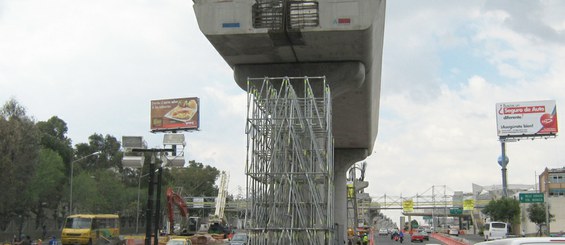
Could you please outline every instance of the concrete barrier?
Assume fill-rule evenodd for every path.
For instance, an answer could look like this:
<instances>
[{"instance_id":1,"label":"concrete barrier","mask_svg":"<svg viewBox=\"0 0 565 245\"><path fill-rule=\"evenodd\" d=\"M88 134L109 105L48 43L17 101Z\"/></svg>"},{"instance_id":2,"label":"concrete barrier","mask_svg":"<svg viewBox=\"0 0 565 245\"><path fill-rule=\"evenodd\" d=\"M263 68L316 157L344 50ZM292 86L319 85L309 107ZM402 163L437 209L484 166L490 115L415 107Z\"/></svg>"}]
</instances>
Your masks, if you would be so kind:
<instances>
[{"instance_id":1,"label":"concrete barrier","mask_svg":"<svg viewBox=\"0 0 565 245\"><path fill-rule=\"evenodd\" d=\"M439 240L447 245L467 245L472 244L472 243L465 239L461 238L457 238L443 234L439 233L434 233L430 236L433 238Z\"/></svg>"}]
</instances>

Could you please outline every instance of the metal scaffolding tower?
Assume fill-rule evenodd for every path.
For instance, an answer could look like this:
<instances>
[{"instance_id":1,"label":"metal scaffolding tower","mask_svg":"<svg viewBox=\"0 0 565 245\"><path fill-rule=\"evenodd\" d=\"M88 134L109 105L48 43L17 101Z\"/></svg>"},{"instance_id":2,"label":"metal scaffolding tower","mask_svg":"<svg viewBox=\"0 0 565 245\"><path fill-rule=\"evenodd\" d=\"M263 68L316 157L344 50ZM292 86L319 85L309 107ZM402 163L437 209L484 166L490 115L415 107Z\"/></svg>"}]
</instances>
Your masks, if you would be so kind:
<instances>
[{"instance_id":1,"label":"metal scaffolding tower","mask_svg":"<svg viewBox=\"0 0 565 245\"><path fill-rule=\"evenodd\" d=\"M248 109L246 131L248 136L246 169L249 204L245 228L250 231L250 244L335 244L333 208L334 173L333 164L333 141L331 123L331 101L330 91L324 77L279 77L272 78L248 79Z\"/></svg>"}]
</instances>

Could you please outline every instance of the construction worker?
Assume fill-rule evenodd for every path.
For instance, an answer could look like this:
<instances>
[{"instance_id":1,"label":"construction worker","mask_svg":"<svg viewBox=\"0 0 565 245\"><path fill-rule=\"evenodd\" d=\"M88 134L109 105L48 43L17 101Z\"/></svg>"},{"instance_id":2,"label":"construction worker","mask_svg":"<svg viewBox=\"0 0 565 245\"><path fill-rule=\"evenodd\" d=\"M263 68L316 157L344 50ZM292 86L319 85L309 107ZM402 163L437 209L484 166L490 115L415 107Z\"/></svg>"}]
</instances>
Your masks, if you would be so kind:
<instances>
[{"instance_id":1,"label":"construction worker","mask_svg":"<svg viewBox=\"0 0 565 245\"><path fill-rule=\"evenodd\" d=\"M368 235L366 234L364 234L363 239L363 243L364 245L368 245L369 241Z\"/></svg>"}]
</instances>

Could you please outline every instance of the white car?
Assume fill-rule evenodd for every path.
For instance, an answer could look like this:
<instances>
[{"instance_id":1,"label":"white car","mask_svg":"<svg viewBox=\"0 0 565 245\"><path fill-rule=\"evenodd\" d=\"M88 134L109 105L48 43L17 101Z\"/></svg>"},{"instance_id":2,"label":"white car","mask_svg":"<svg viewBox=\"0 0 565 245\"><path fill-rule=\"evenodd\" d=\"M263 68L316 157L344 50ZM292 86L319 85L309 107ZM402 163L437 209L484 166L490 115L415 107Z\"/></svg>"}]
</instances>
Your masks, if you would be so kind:
<instances>
[{"instance_id":1,"label":"white car","mask_svg":"<svg viewBox=\"0 0 565 245\"><path fill-rule=\"evenodd\" d=\"M459 234L459 230L454 228L452 228L448 230L448 234L451 235L458 236Z\"/></svg>"},{"instance_id":2,"label":"white car","mask_svg":"<svg viewBox=\"0 0 565 245\"><path fill-rule=\"evenodd\" d=\"M384 236L388 235L388 229L384 228L380 228L378 232L379 237L380 236Z\"/></svg>"}]
</instances>

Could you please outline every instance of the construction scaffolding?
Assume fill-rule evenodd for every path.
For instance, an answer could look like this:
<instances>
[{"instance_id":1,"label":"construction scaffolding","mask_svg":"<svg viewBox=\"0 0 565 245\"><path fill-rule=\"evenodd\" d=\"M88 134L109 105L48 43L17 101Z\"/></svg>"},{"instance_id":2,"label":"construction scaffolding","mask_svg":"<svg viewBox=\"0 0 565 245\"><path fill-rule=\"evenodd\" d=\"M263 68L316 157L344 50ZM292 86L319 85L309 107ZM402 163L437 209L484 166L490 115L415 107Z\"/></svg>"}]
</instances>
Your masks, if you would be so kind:
<instances>
[{"instance_id":1,"label":"construction scaffolding","mask_svg":"<svg viewBox=\"0 0 565 245\"><path fill-rule=\"evenodd\" d=\"M335 244L335 232L333 212L334 181L333 158L333 141L331 123L331 100L330 91L324 77L280 77L272 78L248 79L248 103L246 132L248 137L246 170L247 180L248 212L246 218L246 228L250 235L250 244L260 245L267 244Z\"/></svg>"}]
</instances>

